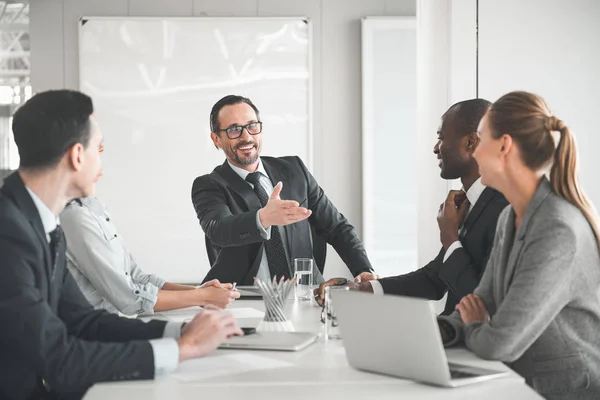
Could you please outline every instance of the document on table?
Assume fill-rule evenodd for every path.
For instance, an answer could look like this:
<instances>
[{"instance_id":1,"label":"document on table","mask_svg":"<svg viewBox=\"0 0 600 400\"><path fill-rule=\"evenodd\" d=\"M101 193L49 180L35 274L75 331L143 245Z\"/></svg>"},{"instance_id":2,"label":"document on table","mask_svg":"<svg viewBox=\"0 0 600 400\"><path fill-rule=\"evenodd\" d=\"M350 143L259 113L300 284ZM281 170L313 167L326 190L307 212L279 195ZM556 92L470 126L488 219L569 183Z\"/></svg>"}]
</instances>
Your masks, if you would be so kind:
<instances>
[{"instance_id":1,"label":"document on table","mask_svg":"<svg viewBox=\"0 0 600 400\"><path fill-rule=\"evenodd\" d=\"M263 318L264 316L264 312L256 309L248 307L249 308L233 308L225 310L227 311L233 314L233 315L236 319L247 318Z\"/></svg>"},{"instance_id":2,"label":"document on table","mask_svg":"<svg viewBox=\"0 0 600 400\"><path fill-rule=\"evenodd\" d=\"M157 317L161 317L172 322L185 322L190 320L203 309L200 307L189 307L183 309L157 313L154 315ZM260 318L264 318L264 312L254 308L246 307L248 308L229 308L224 311L231 313L236 319Z\"/></svg>"},{"instance_id":3,"label":"document on table","mask_svg":"<svg viewBox=\"0 0 600 400\"><path fill-rule=\"evenodd\" d=\"M203 381L218 377L250 372L291 367L292 363L287 362L249 353L239 352L223 355L218 354L198 359L189 360L180 364L178 369L170 376L180 381L185 382Z\"/></svg>"}]
</instances>

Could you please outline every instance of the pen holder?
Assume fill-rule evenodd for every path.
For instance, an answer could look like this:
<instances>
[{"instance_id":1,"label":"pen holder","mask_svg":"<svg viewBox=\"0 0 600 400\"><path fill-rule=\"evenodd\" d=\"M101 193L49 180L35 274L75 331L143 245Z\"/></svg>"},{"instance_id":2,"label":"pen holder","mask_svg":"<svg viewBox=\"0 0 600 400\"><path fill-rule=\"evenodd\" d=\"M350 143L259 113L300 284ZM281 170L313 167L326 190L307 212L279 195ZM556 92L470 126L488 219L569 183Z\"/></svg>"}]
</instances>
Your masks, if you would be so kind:
<instances>
[{"instance_id":1,"label":"pen holder","mask_svg":"<svg viewBox=\"0 0 600 400\"><path fill-rule=\"evenodd\" d=\"M263 319L257 327L257 331L271 331L294 332L295 328L292 322L288 320L285 314L284 307L290 293L294 286L294 281L290 280L284 281L283 276L279 283L274 279L272 283L268 282L264 282L256 278L256 284L261 292L265 306L265 315Z\"/></svg>"}]
</instances>

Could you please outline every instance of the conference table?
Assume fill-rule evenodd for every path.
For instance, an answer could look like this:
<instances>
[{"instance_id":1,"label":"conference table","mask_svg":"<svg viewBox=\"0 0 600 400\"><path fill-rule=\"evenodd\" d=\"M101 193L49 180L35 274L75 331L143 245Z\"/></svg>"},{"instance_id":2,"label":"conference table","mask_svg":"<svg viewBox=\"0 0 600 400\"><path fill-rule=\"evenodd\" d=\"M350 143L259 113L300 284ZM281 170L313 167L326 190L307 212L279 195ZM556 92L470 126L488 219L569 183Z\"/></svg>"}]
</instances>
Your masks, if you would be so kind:
<instances>
[{"instance_id":1,"label":"conference table","mask_svg":"<svg viewBox=\"0 0 600 400\"><path fill-rule=\"evenodd\" d=\"M218 350L206 357L182 362L176 371L151 381L134 381L98 384L92 387L85 396L85 400L178 399L190 398L215 399L305 399L317 397L321 399L364 398L391 399L505 399L510 398L522 400L542 398L525 384L523 379L502 363L482 360L464 348L447 349L448 361L480 367L511 371L510 376L457 388L441 388L403 379L360 371L352 368L347 362L342 340L326 340L320 337L317 342L298 352L234 350ZM290 300L286 307L286 314L298 331L321 332L323 328L320 318L320 308L313 303ZM235 300L228 309L236 318L240 326L256 327L262 318L264 307L262 300ZM156 314L152 318L176 321L190 320L201 308L194 307L186 309ZM369 339L365 337L365 346L369 346Z\"/></svg>"}]
</instances>

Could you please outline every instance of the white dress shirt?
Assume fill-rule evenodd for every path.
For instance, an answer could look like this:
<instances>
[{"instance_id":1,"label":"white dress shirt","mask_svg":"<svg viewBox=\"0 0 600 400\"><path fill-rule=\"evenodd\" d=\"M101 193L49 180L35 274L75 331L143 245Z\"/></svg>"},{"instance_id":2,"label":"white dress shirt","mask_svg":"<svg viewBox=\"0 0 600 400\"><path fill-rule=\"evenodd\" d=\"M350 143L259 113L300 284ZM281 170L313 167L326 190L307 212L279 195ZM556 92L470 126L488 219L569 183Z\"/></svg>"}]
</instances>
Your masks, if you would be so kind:
<instances>
[{"instance_id":1,"label":"white dress shirt","mask_svg":"<svg viewBox=\"0 0 600 400\"><path fill-rule=\"evenodd\" d=\"M154 353L155 369L155 375L159 375L165 373L174 371L177 367L179 363L179 348L175 338L180 337L182 324L170 322L166 324L162 339L154 339L149 341ZM25 186L30 195L37 209L41 219L48 242L50 242L50 233L56 229L60 222L60 220L30 188Z\"/></svg>"},{"instance_id":2,"label":"white dress shirt","mask_svg":"<svg viewBox=\"0 0 600 400\"><path fill-rule=\"evenodd\" d=\"M37 195L26 185L26 188L32 199L37 209L41 219L42 225L43 225L47 240L50 244L50 233L55 230L60 223L59 217L55 215Z\"/></svg>"},{"instance_id":3,"label":"white dress shirt","mask_svg":"<svg viewBox=\"0 0 600 400\"><path fill-rule=\"evenodd\" d=\"M466 196L470 204L467 216L471 211L486 187L481 182L481 178L478 178L472 185L466 193ZM445 263L452 253L457 249L462 247L461 241L457 240L450 245L446 251L444 255L443 262ZM381 283L377 280L370 281L374 294L383 295L384 293ZM462 231L463 227L461 226L459 230L459 235ZM464 187L462 190L464 191Z\"/></svg>"}]
</instances>

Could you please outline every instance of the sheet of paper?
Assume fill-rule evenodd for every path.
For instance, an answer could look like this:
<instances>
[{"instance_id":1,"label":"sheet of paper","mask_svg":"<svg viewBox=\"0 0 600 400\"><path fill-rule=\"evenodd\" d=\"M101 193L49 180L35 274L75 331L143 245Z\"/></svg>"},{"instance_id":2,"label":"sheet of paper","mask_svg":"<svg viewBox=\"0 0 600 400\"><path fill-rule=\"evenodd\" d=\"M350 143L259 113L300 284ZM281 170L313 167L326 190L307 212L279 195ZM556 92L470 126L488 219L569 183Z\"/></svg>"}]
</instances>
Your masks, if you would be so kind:
<instances>
[{"instance_id":1,"label":"sheet of paper","mask_svg":"<svg viewBox=\"0 0 600 400\"><path fill-rule=\"evenodd\" d=\"M177 370L170 376L182 382L204 381L212 378L249 372L292 367L292 363L287 362L249 353L239 352L228 354L217 354L203 358L186 361L180 364Z\"/></svg>"},{"instance_id":2,"label":"sheet of paper","mask_svg":"<svg viewBox=\"0 0 600 400\"><path fill-rule=\"evenodd\" d=\"M246 318L263 318L264 316L264 312L257 309L248 307L249 308L232 308L226 310L234 315L233 316L237 319Z\"/></svg>"},{"instance_id":3,"label":"sheet of paper","mask_svg":"<svg viewBox=\"0 0 600 400\"><path fill-rule=\"evenodd\" d=\"M158 313L154 315L156 318L165 319L172 322L185 322L190 320L203 309L200 307L190 307L182 309ZM224 311L231 313L236 319L259 318L259 319L264 317L264 312L254 308L247 307L245 308L229 308ZM150 317L146 319L153 319Z\"/></svg>"}]
</instances>

